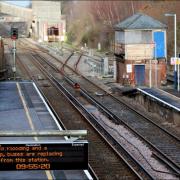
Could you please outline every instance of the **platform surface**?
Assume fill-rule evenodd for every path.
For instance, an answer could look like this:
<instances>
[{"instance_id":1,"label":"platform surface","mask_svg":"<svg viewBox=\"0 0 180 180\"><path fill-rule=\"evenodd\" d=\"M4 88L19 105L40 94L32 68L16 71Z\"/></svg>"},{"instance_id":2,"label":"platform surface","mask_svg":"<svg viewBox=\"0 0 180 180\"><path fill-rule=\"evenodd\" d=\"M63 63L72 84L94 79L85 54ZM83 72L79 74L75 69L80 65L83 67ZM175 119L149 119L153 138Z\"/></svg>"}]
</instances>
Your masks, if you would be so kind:
<instances>
[{"instance_id":1,"label":"platform surface","mask_svg":"<svg viewBox=\"0 0 180 180\"><path fill-rule=\"evenodd\" d=\"M10 81L12 82L0 82L0 131L21 131L32 130L39 131L58 130L62 128L58 124L56 119L52 116L51 111L46 105L43 98L37 88L33 82L16 82ZM7 180L14 179L12 180L21 179L37 179L35 180L42 179L74 179L72 180L79 179L88 179L85 171L81 170L55 170L51 171L35 170L33 171L0 171L0 179L9 179ZM38 141L34 138L28 137L1 137L0 141L16 141L20 140L24 141L29 140ZM63 139L63 137L42 137L37 139L40 140L56 140Z\"/></svg>"},{"instance_id":2,"label":"platform surface","mask_svg":"<svg viewBox=\"0 0 180 180\"><path fill-rule=\"evenodd\" d=\"M166 104L166 105L171 107L172 108L177 109L175 110L180 111L180 98L170 94L162 90L153 88L137 88L139 91L145 94L150 96L160 102Z\"/></svg>"}]
</instances>

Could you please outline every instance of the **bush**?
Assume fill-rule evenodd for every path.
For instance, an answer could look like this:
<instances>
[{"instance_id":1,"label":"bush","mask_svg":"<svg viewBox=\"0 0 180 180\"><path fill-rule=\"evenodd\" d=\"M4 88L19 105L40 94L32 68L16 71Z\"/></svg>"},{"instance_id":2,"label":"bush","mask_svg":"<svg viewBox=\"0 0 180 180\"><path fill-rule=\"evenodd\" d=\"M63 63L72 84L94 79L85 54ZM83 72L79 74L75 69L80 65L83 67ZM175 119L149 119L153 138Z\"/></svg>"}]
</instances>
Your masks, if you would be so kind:
<instances>
[{"instance_id":1,"label":"bush","mask_svg":"<svg viewBox=\"0 0 180 180\"><path fill-rule=\"evenodd\" d=\"M66 33L66 41L65 42L69 43L67 44L72 44L72 43L75 39L74 33L71 31L70 31Z\"/></svg>"}]
</instances>

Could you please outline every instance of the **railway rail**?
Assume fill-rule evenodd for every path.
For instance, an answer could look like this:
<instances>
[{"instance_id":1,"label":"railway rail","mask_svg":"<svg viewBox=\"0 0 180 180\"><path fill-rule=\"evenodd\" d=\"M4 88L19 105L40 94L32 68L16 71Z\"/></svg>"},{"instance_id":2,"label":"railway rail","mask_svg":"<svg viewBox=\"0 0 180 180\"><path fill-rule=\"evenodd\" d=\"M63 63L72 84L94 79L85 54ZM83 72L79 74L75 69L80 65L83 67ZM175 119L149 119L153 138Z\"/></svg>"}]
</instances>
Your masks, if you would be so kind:
<instances>
[{"instance_id":1,"label":"railway rail","mask_svg":"<svg viewBox=\"0 0 180 180\"><path fill-rule=\"evenodd\" d=\"M81 117L76 118L77 116L77 112L75 114L71 113L73 117L73 119L77 119L77 122L80 121L81 126L85 126L85 130L86 128L90 134L89 141L92 142L92 147L90 147L90 165L91 163L93 169L97 175L99 179L106 179L110 178L119 179L120 177L137 179L141 179L141 176L143 177L143 173L141 171L141 175L135 172L129 163L122 159L121 155L116 152L114 148L114 151L113 149L105 138L102 139L103 135L99 132L98 134L96 128L97 127L91 128L94 126L87 124L87 118L82 115L78 115ZM42 88L45 84L41 82L39 83L36 77L32 75L32 70L38 74L40 74L34 66L33 68L31 63L31 70L27 69L27 64L21 62L20 57L18 60L21 64L22 68L25 68L28 73L34 81L38 84L40 89L46 89L44 88L46 87ZM52 77L47 77L47 73L45 76L45 69L42 69L39 64L39 69L41 69L41 76L43 80L42 81L46 80L46 82L48 78L48 86L57 86L55 87L59 89L57 91L58 96L60 95L60 91L59 93L60 87L56 83L52 81ZM99 162L99 161L103 161L104 165L103 168ZM82 119L86 119L86 122L82 123ZM52 97L51 97L49 101L51 101L50 103L52 103ZM72 126L73 122L71 122L71 128L75 128ZM62 96L66 95L61 91ZM72 110L72 106L67 108ZM37 62L32 62L37 65L38 67ZM111 163L112 167L108 167ZM148 175L144 175L147 179ZM78 107L75 107L77 111ZM62 100L61 98L61 102L62 104ZM59 98L58 101L60 101ZM73 109L72 112L74 111Z\"/></svg>"},{"instance_id":2,"label":"railway rail","mask_svg":"<svg viewBox=\"0 0 180 180\"><path fill-rule=\"evenodd\" d=\"M104 107L101 106L103 105L99 103L94 99L90 96L89 95L85 89L84 91L81 87L81 94L82 94L92 102L96 105L95 106L99 107L102 111L106 112L106 115L112 118L113 121L115 121L115 123L119 123L119 118L117 121L117 117L116 119L113 114L110 112ZM73 86L74 82L70 79L67 77L66 76L66 81ZM47 64L51 66L54 70L58 71L58 69L57 68L53 66L48 62L44 59L44 62L45 60ZM178 175L179 171L178 168L175 167L175 169L173 168L177 173ZM163 159L164 158L168 158L166 156L165 157L163 153L163 156L164 157L160 159L163 160ZM63 86L67 87L65 86L67 86L64 81ZM40 61L39 57L40 58L42 57L38 56L39 61ZM171 163L174 165L174 164L172 161ZM162 152L160 152L161 154L162 156ZM70 90L72 94L72 92L70 89L69 92ZM171 166L172 168L172 165Z\"/></svg>"},{"instance_id":3,"label":"railway rail","mask_svg":"<svg viewBox=\"0 0 180 180\"><path fill-rule=\"evenodd\" d=\"M117 124L118 123L124 123L131 129L133 128L127 122L128 118L126 121L123 117L120 118L116 115L117 111L116 113L112 113L114 108L110 107L111 111L109 111L109 108L102 106L102 104L108 102L103 100L106 98L99 97L94 94L95 93L90 93L90 99L96 102L96 104L99 104L99 108L101 105L101 109L105 110L105 111L109 116L113 117ZM165 144L164 144L159 148L155 147L159 144L156 143L156 146L153 145L149 140L146 140L150 137L144 136L147 138L145 139L140 134L138 131L140 131L140 129L144 129L143 126L144 125L141 125L136 122L136 126L138 127L132 130L137 134L138 134L145 140L159 152L160 152L163 158L160 159L167 158L167 154L169 155L168 148L165 149L164 146ZM165 131L162 129L160 130L163 130L163 133L162 132L158 132L158 134L162 134L164 134L160 137L167 136L163 138L167 138L168 136L169 140L169 142L167 141L165 142L167 146L167 143L171 142L172 141L173 138L177 140L177 144L179 143L179 139L176 137L175 137L166 131ZM134 110L132 110L132 108L126 106L126 104L125 103L124 108L121 104L121 108L122 106L124 111L133 111L133 114L135 118L137 121L137 117L138 115L141 119L141 123L142 122L144 121L145 117L143 117L138 113L136 111L135 116L134 114ZM100 94L104 94L107 99L108 95L111 99L112 102L112 96L103 90L101 88L101 93L99 88L98 90L96 85L96 88L93 84L94 87L89 89L93 89L93 92L97 92ZM174 166L178 174L179 168L179 167L178 163L171 161L172 160L168 158L168 160L170 163L170 164ZM146 119L146 127L145 125L146 131L148 126L149 129L149 125L150 126L147 122L150 123L150 121ZM179 146L176 147L176 143L175 142L173 149L173 150L177 150L177 147L179 150ZM161 153L162 149L165 151L166 149L168 153ZM115 97L116 104L117 106L117 101L119 105L119 98L118 101ZM90 86L90 82L88 85L86 83L86 87L88 87ZM153 125L154 127L151 129L154 130L155 125L154 123ZM135 122L130 122L134 124L132 125L135 125ZM164 132L168 133L165 136ZM88 92L87 91L83 89L84 92ZM81 78L81 84L83 84ZM85 96L87 96L87 94L84 93ZM132 112L131 113L131 119L132 117ZM174 159L178 157L176 156L175 156ZM156 128L161 128L156 126ZM75 80L77 81L77 77ZM171 147L172 147L172 143L171 143ZM65 67L64 65L63 69ZM59 70L57 69L56 69L57 71ZM170 139L171 136L172 139ZM161 151L159 150L160 149L161 149ZM95 99L96 97L96 101ZM115 107L114 105L113 107ZM152 120L151 123L152 124ZM91 85L92 87L92 84ZM124 116L124 113L123 114ZM142 120L143 118L143 121Z\"/></svg>"},{"instance_id":4,"label":"railway rail","mask_svg":"<svg viewBox=\"0 0 180 180\"><path fill-rule=\"evenodd\" d=\"M82 75L79 74L69 67L65 67L69 70L67 72L71 69L70 75L74 82L78 82L81 86L82 87L86 87L88 93L106 109L111 113L116 116L116 118L119 122L123 121L125 124L143 137L145 137L144 139L152 145L158 150L158 149L163 152L164 156L168 156L174 161L178 168L179 168L180 164L180 158L178 153L180 148L179 145L180 139L176 136L160 126L152 120L143 115L127 104L120 99L112 95L103 89L98 86L94 83ZM169 148L174 150L173 151L168 149L167 144L169 144ZM122 111L117 111L117 107L121 110ZM102 96L97 96L98 95L96 94L103 95L103 99ZM173 144L168 142L174 142L174 146ZM155 132L152 134L148 132L150 132ZM103 105L106 104L106 107ZM158 143L161 142L161 145ZM72 73L73 71L73 75L72 77ZM68 73L65 74L68 75ZM74 75L77 74L77 76ZM90 88L91 92L89 90ZM128 113L128 118L127 116ZM156 138L153 137L158 137Z\"/></svg>"},{"instance_id":5,"label":"railway rail","mask_svg":"<svg viewBox=\"0 0 180 180\"><path fill-rule=\"evenodd\" d=\"M133 158L133 156L126 150L120 144L114 137L110 135L108 131L101 125L98 123L98 119L94 116L87 110L85 106L82 105L82 104L76 96L77 96L77 92L74 92L74 86L73 88L74 83L72 82L65 85L65 84L64 80L63 83L59 80L54 77L54 75L50 74L49 75L52 79L53 77L53 79L60 89L62 89L64 93L65 92L69 99L73 101L79 107L83 110L82 113L86 113L91 121L89 122L95 126L96 128L96 130L100 132L101 135L102 133L108 141L109 142L111 142L111 145L119 155L124 155L126 160L130 164L132 164L134 170L135 169L137 171L144 171L144 173L148 175L146 176L151 179L152 178L153 178L143 167L143 166L139 164L137 160ZM46 66L44 67L41 66L43 72L44 72L46 71L47 74L50 73L45 70L48 68ZM33 58L37 58L39 63L41 61L40 58L41 57L37 55ZM143 177L145 176L141 173L140 172L142 178ZM125 158L121 156L123 159ZM70 81L70 79L67 80ZM65 78L67 78L66 76ZM67 86L68 84L68 88ZM49 66L49 63L48 64Z\"/></svg>"}]
</instances>

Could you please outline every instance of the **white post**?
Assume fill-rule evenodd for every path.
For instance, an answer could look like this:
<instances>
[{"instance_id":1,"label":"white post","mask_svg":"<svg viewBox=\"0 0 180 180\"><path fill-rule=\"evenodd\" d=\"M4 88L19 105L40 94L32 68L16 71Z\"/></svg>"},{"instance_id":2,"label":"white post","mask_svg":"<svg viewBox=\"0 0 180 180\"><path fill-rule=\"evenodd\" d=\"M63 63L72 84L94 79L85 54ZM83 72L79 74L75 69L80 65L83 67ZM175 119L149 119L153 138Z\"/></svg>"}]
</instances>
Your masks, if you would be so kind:
<instances>
[{"instance_id":1,"label":"white post","mask_svg":"<svg viewBox=\"0 0 180 180\"><path fill-rule=\"evenodd\" d=\"M149 78L149 85L151 89L152 86L152 59L150 59L150 65Z\"/></svg>"},{"instance_id":2,"label":"white post","mask_svg":"<svg viewBox=\"0 0 180 180\"><path fill-rule=\"evenodd\" d=\"M175 59L174 72L174 89L176 89L177 87L176 80L180 77L176 77L180 75L178 74L177 73L177 69L176 60L177 62L176 57L177 59L176 50L177 44L176 29L176 14L166 13L165 16L174 16L174 55ZM178 90L179 92L179 78L178 80ZM179 70L179 67L178 68Z\"/></svg>"},{"instance_id":3,"label":"white post","mask_svg":"<svg viewBox=\"0 0 180 180\"><path fill-rule=\"evenodd\" d=\"M16 56L16 40L13 40L13 65L12 70L14 74L14 79L15 81L16 73L16 60L15 62L16 58L15 60Z\"/></svg>"},{"instance_id":4,"label":"white post","mask_svg":"<svg viewBox=\"0 0 180 180\"><path fill-rule=\"evenodd\" d=\"M108 61L108 57L104 57L104 75L107 75L109 72L109 66Z\"/></svg>"},{"instance_id":5,"label":"white post","mask_svg":"<svg viewBox=\"0 0 180 180\"><path fill-rule=\"evenodd\" d=\"M174 29L174 34L175 38L174 36L175 46L175 59L177 56L177 50L176 52L177 47L177 43L176 30L177 27L176 26L177 21L176 18L176 14L174 14L174 27L175 31ZM178 58L178 62L176 58L176 63L178 64L175 64L175 72L177 75L177 89L179 92L180 88L179 75L179 60Z\"/></svg>"},{"instance_id":6,"label":"white post","mask_svg":"<svg viewBox=\"0 0 180 180\"><path fill-rule=\"evenodd\" d=\"M177 21L176 18L176 14L174 14L174 40L175 52L174 50L175 56L174 54L175 58L175 74L177 74L177 89L179 92L179 59L177 62L177 50L176 52L177 47L177 43L176 30L176 25ZM177 69L178 67L178 71Z\"/></svg>"},{"instance_id":7,"label":"white post","mask_svg":"<svg viewBox=\"0 0 180 180\"><path fill-rule=\"evenodd\" d=\"M177 89L179 92L179 62L178 65L178 73L177 70L177 58L176 60L177 56L177 50L176 52L177 47L177 43L176 30L176 21L177 23L176 18L176 14L174 14L174 39L175 53L174 51L175 55L175 60L176 58L175 63L175 72L174 76L176 76L175 79L176 80L177 80L177 85L176 87L176 81L175 83L175 89L177 86Z\"/></svg>"},{"instance_id":8,"label":"white post","mask_svg":"<svg viewBox=\"0 0 180 180\"><path fill-rule=\"evenodd\" d=\"M116 65L117 67L116 63L117 63L115 59L113 63L114 75L114 80L116 80L117 72L117 68Z\"/></svg>"},{"instance_id":9,"label":"white post","mask_svg":"<svg viewBox=\"0 0 180 180\"><path fill-rule=\"evenodd\" d=\"M177 81L178 85L178 86L177 90L180 91L180 84L179 77L180 79L179 74L180 76L179 72L180 74L179 70L179 66L180 62L178 57L178 66L177 79L178 83Z\"/></svg>"},{"instance_id":10,"label":"white post","mask_svg":"<svg viewBox=\"0 0 180 180\"><path fill-rule=\"evenodd\" d=\"M176 14L174 14L174 48L175 46L174 52L174 56L176 60L177 54L176 55L177 44L176 31ZM177 68L175 63L175 71L177 71Z\"/></svg>"},{"instance_id":11,"label":"white post","mask_svg":"<svg viewBox=\"0 0 180 180\"><path fill-rule=\"evenodd\" d=\"M158 79L157 72L157 59L156 55L157 57L156 52L156 43L154 44L154 48L155 62L155 85L157 89L157 77Z\"/></svg>"},{"instance_id":12,"label":"white post","mask_svg":"<svg viewBox=\"0 0 180 180\"><path fill-rule=\"evenodd\" d=\"M102 50L101 49L101 43L99 41L98 46L98 51Z\"/></svg>"}]
</instances>

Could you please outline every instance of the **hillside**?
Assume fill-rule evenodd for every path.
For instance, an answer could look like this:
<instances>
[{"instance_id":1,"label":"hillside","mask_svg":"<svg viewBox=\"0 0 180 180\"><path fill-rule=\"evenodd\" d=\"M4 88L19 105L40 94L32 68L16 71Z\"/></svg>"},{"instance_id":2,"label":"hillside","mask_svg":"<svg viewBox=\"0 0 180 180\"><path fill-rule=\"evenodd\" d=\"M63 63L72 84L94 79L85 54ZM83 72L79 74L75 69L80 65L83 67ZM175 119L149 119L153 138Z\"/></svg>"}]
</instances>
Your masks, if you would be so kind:
<instances>
[{"instance_id":1,"label":"hillside","mask_svg":"<svg viewBox=\"0 0 180 180\"><path fill-rule=\"evenodd\" d=\"M173 17L165 17L164 14L168 12L177 13L177 41L178 45L177 52L180 52L179 48L180 46L179 40L180 34L180 14L179 10L180 6L180 1L169 0L159 1L152 0L150 1L69 1L63 3L63 12L67 18L67 26L68 34L67 32L69 42L70 42L76 45L84 45L85 42L89 47L93 48L97 48L97 43L101 42L103 48L108 50L111 42L113 42L113 34L114 36L113 26L117 23L130 16L137 12L141 12L153 17L158 20L168 25L167 35L168 47L168 57L173 56L174 42L173 44L174 38L174 30L173 21L174 23Z\"/></svg>"}]
</instances>

